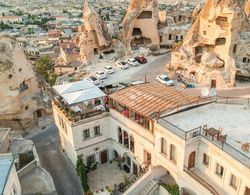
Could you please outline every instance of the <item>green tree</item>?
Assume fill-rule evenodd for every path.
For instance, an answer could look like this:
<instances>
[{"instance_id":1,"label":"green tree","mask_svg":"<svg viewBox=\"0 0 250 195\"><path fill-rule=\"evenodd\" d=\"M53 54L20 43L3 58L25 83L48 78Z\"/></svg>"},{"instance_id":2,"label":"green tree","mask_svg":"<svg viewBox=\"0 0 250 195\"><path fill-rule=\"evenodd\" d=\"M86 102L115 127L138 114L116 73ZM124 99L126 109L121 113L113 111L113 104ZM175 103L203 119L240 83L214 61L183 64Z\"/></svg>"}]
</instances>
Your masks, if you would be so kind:
<instances>
[{"instance_id":1,"label":"green tree","mask_svg":"<svg viewBox=\"0 0 250 195\"><path fill-rule=\"evenodd\" d=\"M76 165L76 169L77 173L80 178L83 189L86 194L87 192L88 194L89 190L88 180L86 167L83 162L82 158L78 158Z\"/></svg>"},{"instance_id":2,"label":"green tree","mask_svg":"<svg viewBox=\"0 0 250 195\"><path fill-rule=\"evenodd\" d=\"M2 17L6 16L5 15L4 11L2 14Z\"/></svg>"},{"instance_id":3,"label":"green tree","mask_svg":"<svg viewBox=\"0 0 250 195\"><path fill-rule=\"evenodd\" d=\"M50 57L46 55L46 56L41 57L35 64L36 72L42 76L46 81L48 83L52 86L54 85L57 77L54 71L54 62Z\"/></svg>"}]
</instances>

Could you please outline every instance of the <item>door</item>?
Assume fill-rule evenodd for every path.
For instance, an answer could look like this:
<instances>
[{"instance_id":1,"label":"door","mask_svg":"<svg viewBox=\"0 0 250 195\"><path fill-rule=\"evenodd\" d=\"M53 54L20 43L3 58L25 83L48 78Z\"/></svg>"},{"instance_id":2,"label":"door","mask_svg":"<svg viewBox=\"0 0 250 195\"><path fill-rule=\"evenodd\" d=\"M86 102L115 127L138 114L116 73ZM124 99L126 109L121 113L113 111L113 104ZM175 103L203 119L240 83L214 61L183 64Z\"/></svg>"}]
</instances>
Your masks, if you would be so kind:
<instances>
[{"instance_id":1,"label":"door","mask_svg":"<svg viewBox=\"0 0 250 195\"><path fill-rule=\"evenodd\" d=\"M245 190L245 191L244 195L250 195L250 188L246 187Z\"/></svg>"},{"instance_id":2,"label":"door","mask_svg":"<svg viewBox=\"0 0 250 195\"><path fill-rule=\"evenodd\" d=\"M146 165L151 165L151 154L146 151L144 151L144 162L148 164Z\"/></svg>"},{"instance_id":3,"label":"door","mask_svg":"<svg viewBox=\"0 0 250 195\"><path fill-rule=\"evenodd\" d=\"M108 159L107 154L107 150L103 151L102 151L100 155L101 159L101 164L107 163Z\"/></svg>"},{"instance_id":4,"label":"door","mask_svg":"<svg viewBox=\"0 0 250 195\"><path fill-rule=\"evenodd\" d=\"M133 174L137 175L138 173L138 168L136 164L134 162L133 165Z\"/></svg>"},{"instance_id":5,"label":"door","mask_svg":"<svg viewBox=\"0 0 250 195\"><path fill-rule=\"evenodd\" d=\"M196 154L194 150L189 156L188 167L188 169L190 169L194 167L195 165L195 158Z\"/></svg>"},{"instance_id":6,"label":"door","mask_svg":"<svg viewBox=\"0 0 250 195\"><path fill-rule=\"evenodd\" d=\"M216 88L216 80L211 80L211 88Z\"/></svg>"}]
</instances>

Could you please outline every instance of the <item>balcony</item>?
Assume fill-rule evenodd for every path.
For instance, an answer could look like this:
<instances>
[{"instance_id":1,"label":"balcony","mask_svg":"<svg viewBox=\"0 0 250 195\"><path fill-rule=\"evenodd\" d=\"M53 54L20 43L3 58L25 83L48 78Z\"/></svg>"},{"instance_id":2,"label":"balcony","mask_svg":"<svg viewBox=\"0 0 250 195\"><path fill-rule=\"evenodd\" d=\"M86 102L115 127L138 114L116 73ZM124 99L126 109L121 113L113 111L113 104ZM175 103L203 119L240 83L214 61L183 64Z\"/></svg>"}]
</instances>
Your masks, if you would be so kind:
<instances>
[{"instance_id":1,"label":"balcony","mask_svg":"<svg viewBox=\"0 0 250 195\"><path fill-rule=\"evenodd\" d=\"M79 104L74 106L70 106L70 107L64 105L56 99L54 98L52 101L55 106L59 109L68 120L68 121L72 122L76 122L80 121L84 119L90 118L101 114L108 111L108 107L107 109L104 105L95 105L87 106L84 104Z\"/></svg>"}]
</instances>

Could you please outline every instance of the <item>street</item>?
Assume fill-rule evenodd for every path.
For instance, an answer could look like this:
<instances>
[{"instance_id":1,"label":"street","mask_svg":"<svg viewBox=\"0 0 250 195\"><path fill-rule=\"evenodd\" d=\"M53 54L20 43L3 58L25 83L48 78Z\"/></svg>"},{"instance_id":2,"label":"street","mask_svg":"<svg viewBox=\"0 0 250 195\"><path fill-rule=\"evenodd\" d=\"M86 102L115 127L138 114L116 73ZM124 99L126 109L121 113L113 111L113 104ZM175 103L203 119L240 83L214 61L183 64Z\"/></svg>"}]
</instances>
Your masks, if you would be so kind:
<instances>
[{"instance_id":1,"label":"street","mask_svg":"<svg viewBox=\"0 0 250 195\"><path fill-rule=\"evenodd\" d=\"M66 155L61 151L59 143L59 139L58 130L54 123L49 127L35 135L31 136L30 138L34 143L36 147L42 166L50 173L54 181L55 187L58 195L79 195L83 194L82 187L79 180L74 167L71 162L67 159Z\"/></svg>"}]
</instances>

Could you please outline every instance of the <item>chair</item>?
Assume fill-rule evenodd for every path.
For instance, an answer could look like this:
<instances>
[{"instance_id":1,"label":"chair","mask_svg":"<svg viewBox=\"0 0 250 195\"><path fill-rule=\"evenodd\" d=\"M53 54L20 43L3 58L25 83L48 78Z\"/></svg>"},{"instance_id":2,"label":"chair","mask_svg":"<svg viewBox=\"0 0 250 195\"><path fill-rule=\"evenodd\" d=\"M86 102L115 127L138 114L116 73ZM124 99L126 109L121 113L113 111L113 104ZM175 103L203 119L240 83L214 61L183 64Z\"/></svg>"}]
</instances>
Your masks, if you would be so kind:
<instances>
[{"instance_id":1,"label":"chair","mask_svg":"<svg viewBox=\"0 0 250 195\"><path fill-rule=\"evenodd\" d=\"M243 146L241 147L243 151L248 152L249 152L250 147L250 143L246 143L241 145Z\"/></svg>"}]
</instances>

